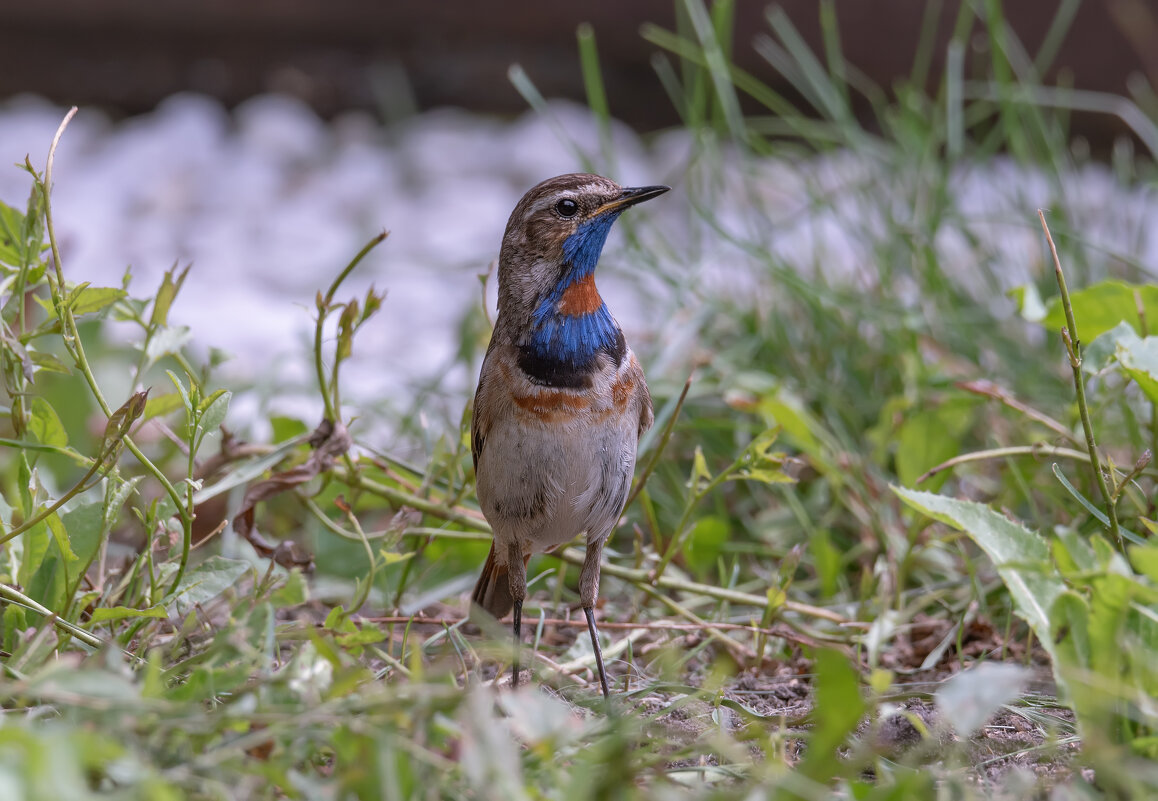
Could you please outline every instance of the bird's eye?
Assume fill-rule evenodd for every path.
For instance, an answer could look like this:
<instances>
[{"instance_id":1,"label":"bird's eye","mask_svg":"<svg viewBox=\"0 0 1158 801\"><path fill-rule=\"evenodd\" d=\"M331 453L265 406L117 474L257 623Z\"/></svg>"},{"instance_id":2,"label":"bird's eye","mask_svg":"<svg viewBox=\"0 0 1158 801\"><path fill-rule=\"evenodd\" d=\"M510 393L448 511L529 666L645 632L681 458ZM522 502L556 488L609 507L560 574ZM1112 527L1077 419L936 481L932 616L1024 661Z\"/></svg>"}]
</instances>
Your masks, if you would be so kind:
<instances>
[{"instance_id":1,"label":"bird's eye","mask_svg":"<svg viewBox=\"0 0 1158 801\"><path fill-rule=\"evenodd\" d=\"M555 206L555 211L561 216L565 218L570 218L574 216L578 213L579 207L575 200L568 198L564 198L557 202Z\"/></svg>"}]
</instances>

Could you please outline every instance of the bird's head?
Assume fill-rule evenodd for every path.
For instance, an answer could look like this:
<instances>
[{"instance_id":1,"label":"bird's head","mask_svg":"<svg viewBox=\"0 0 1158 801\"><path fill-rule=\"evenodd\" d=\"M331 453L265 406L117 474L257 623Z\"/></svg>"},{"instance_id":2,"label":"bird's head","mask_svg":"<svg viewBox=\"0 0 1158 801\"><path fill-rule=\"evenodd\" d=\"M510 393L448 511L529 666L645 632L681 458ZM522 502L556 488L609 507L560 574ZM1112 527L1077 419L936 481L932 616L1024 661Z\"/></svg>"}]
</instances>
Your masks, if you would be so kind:
<instances>
[{"instance_id":1,"label":"bird's head","mask_svg":"<svg viewBox=\"0 0 1158 801\"><path fill-rule=\"evenodd\" d=\"M631 206L655 197L669 190L667 186L625 188L606 178L590 174L567 174L546 180L529 190L513 210L505 230L499 264L499 312L517 326L526 326L534 318L542 319L546 315L577 316L595 311L603 305L594 284L593 274L611 226L621 213Z\"/></svg>"}]
</instances>

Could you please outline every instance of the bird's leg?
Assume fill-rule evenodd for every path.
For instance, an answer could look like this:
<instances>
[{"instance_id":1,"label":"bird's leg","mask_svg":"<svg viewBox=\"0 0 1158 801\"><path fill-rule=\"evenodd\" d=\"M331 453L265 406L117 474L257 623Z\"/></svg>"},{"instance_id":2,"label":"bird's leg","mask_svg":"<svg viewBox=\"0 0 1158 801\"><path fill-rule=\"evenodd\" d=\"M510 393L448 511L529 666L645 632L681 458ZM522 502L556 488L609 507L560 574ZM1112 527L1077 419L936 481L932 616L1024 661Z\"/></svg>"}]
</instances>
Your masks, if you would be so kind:
<instances>
[{"instance_id":1,"label":"bird's leg","mask_svg":"<svg viewBox=\"0 0 1158 801\"><path fill-rule=\"evenodd\" d=\"M521 619L523 602L526 596L526 566L518 542L514 541L509 545L508 556L508 577L510 593L513 600L513 617L514 651L511 687L518 687L520 668L521 624Z\"/></svg>"},{"instance_id":2,"label":"bird's leg","mask_svg":"<svg viewBox=\"0 0 1158 801\"><path fill-rule=\"evenodd\" d=\"M580 599L586 617L602 691L605 698L609 698L609 688L595 622L594 609L599 584L601 555L603 540L587 542L585 559L580 575Z\"/></svg>"}]
</instances>

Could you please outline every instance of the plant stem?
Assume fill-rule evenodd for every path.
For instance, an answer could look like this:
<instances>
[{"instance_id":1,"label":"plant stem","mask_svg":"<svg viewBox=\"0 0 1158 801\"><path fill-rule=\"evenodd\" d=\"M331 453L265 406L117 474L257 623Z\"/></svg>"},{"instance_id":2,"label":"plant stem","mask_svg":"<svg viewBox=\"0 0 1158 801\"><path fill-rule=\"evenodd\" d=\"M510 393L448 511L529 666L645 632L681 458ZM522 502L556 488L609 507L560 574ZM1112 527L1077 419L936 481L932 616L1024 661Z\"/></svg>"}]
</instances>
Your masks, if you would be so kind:
<instances>
[{"instance_id":1,"label":"plant stem","mask_svg":"<svg viewBox=\"0 0 1158 801\"><path fill-rule=\"evenodd\" d=\"M55 502L37 514L22 523L0 537L0 544L5 543L33 527L53 514L62 506L74 497L89 488L88 483L99 470L103 461L98 458L86 473L71 489L66 492Z\"/></svg>"},{"instance_id":2,"label":"plant stem","mask_svg":"<svg viewBox=\"0 0 1158 801\"><path fill-rule=\"evenodd\" d=\"M315 329L314 350L315 369L319 387L325 407L326 419L336 423L339 410L335 408L335 404L326 375L322 354L323 327L328 316L334 296L342 283L366 255L390 234L386 231L382 231L370 240L353 258L332 282L324 296L319 296ZM336 383L336 363L334 379Z\"/></svg>"},{"instance_id":3,"label":"plant stem","mask_svg":"<svg viewBox=\"0 0 1158 801\"><path fill-rule=\"evenodd\" d=\"M930 469L916 479L916 484L920 484L940 472L964 463L994 459L1003 459L1013 456L1054 457L1060 457L1089 462L1090 458L1088 452L1080 451L1074 449L1042 444L1024 446L1014 446L998 448L964 454L954 457Z\"/></svg>"},{"instance_id":4,"label":"plant stem","mask_svg":"<svg viewBox=\"0 0 1158 801\"><path fill-rule=\"evenodd\" d=\"M1124 550L1124 544L1116 513L1116 506L1100 461L1085 393L1080 344L1070 297L1055 244L1045 219L1043 211L1039 209L1038 215L1050 248L1066 320L1066 327L1062 332L1073 374L1078 405L1092 468L1105 505L1112 535L1120 550Z\"/></svg>"},{"instance_id":5,"label":"plant stem","mask_svg":"<svg viewBox=\"0 0 1158 801\"><path fill-rule=\"evenodd\" d=\"M52 178L56 149L67 126L78 110L74 105L65 116L57 130L51 143L42 184L44 196L44 208L45 220L56 280L55 286L49 281L55 307L62 326L62 336L65 346L69 350L82 373L95 399L107 418L111 418L113 412L100 389L86 356L72 309L64 301L65 284L62 263L52 216L51 194ZM158 480L174 503L178 515L182 523L186 556L192 536L192 510L184 507L184 500L163 472L146 457L127 434L123 439L125 446L151 475ZM187 558L182 561L171 586L176 587L183 575Z\"/></svg>"},{"instance_id":6,"label":"plant stem","mask_svg":"<svg viewBox=\"0 0 1158 801\"><path fill-rule=\"evenodd\" d=\"M75 637L93 648L102 648L105 642L88 632L58 616L53 612L27 596L4 584L0 583L0 597L9 602L32 610L48 618L58 628Z\"/></svg>"},{"instance_id":7,"label":"plant stem","mask_svg":"<svg viewBox=\"0 0 1158 801\"><path fill-rule=\"evenodd\" d=\"M640 586L647 584L667 589L684 591L747 606L766 608L770 602L768 597L666 576L660 577L653 582L648 570L627 568L604 561L601 565L601 572ZM785 600L780 606L786 610L840 624L849 623L848 619L830 610L789 600ZM554 552L558 557L571 564L582 565L585 558L583 551L575 548L567 548L560 552Z\"/></svg>"},{"instance_id":8,"label":"plant stem","mask_svg":"<svg viewBox=\"0 0 1158 801\"><path fill-rule=\"evenodd\" d=\"M1158 454L1158 402L1150 401L1150 436L1151 440L1150 449L1151 454ZM1134 295L1139 322L1140 333L1144 339L1149 336L1149 327L1144 304L1140 291L1135 288Z\"/></svg>"}]
</instances>

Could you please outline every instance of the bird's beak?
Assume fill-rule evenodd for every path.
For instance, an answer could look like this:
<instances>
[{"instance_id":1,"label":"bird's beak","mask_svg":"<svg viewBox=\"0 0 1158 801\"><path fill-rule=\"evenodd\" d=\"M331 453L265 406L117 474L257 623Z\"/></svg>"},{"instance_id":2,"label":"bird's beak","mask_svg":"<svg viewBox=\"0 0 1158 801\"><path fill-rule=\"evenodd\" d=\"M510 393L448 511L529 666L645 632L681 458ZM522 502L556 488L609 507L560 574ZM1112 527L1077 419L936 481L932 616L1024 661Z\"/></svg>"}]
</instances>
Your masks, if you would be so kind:
<instances>
[{"instance_id":1,"label":"bird's beak","mask_svg":"<svg viewBox=\"0 0 1158 801\"><path fill-rule=\"evenodd\" d=\"M662 185L630 188L624 188L617 198L598 208L596 215L610 212L618 213L629 207L656 197L666 192L670 191L670 187Z\"/></svg>"}]
</instances>

